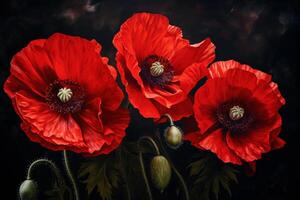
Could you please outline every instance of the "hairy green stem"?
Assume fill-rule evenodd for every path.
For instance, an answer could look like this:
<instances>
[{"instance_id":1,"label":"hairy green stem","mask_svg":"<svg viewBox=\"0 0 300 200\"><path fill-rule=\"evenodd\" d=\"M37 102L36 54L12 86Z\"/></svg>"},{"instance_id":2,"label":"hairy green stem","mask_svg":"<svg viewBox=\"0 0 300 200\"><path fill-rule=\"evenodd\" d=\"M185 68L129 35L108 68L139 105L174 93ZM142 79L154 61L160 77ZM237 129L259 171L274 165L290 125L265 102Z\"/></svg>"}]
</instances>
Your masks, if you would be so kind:
<instances>
[{"instance_id":1,"label":"hairy green stem","mask_svg":"<svg viewBox=\"0 0 300 200\"><path fill-rule=\"evenodd\" d=\"M54 174L58 184L60 186L64 185L64 180L60 172L60 171L55 164L51 161L47 159L43 158L44 159L40 159L36 160L30 164L29 168L27 172L27 179L33 179L32 174L36 169L38 167L42 165L46 166L51 169L51 170Z\"/></svg>"},{"instance_id":2,"label":"hairy green stem","mask_svg":"<svg viewBox=\"0 0 300 200\"><path fill-rule=\"evenodd\" d=\"M74 196L75 200L79 200L80 199L78 190L76 182L71 171L69 162L67 152L65 149L63 152L64 163L66 171L72 185L74 193Z\"/></svg>"},{"instance_id":3,"label":"hairy green stem","mask_svg":"<svg viewBox=\"0 0 300 200\"><path fill-rule=\"evenodd\" d=\"M167 159L168 160L170 165L180 182L181 183L182 189L184 193L185 199L188 200L190 199L188 189L186 184L183 178L179 172L176 168L167 152L165 149L161 139L159 131L157 130L156 134L159 140L160 145L164 155Z\"/></svg>"},{"instance_id":4,"label":"hairy green stem","mask_svg":"<svg viewBox=\"0 0 300 200\"><path fill-rule=\"evenodd\" d=\"M31 180L34 179L33 174L36 169L41 166L45 166L49 168L51 170L55 177L56 182L58 185L59 190L60 188L59 197L59 199L63 200L64 199L63 195L64 196L63 190L60 189L66 189L65 184L65 183L63 178L60 172L60 171L55 164L55 163L47 159L43 158L44 159L39 159L32 162L29 167L27 173L27 180Z\"/></svg>"},{"instance_id":5,"label":"hairy green stem","mask_svg":"<svg viewBox=\"0 0 300 200\"><path fill-rule=\"evenodd\" d=\"M160 119L157 121L160 122L163 118L167 118L170 124L170 126L174 126L174 123L172 118L169 114L165 114L163 115L162 115Z\"/></svg>"},{"instance_id":6,"label":"hairy green stem","mask_svg":"<svg viewBox=\"0 0 300 200\"><path fill-rule=\"evenodd\" d=\"M151 143L155 150L157 155L160 155L160 152L158 147L154 140L150 137L146 136L142 136L144 137L139 138L138 143L139 156L139 160L142 172L143 177L145 182L146 187L149 199L152 200L154 200L153 199L150 186L149 183L146 173L144 164L143 159L143 152L141 150L141 142L143 141L147 141Z\"/></svg>"}]
</instances>

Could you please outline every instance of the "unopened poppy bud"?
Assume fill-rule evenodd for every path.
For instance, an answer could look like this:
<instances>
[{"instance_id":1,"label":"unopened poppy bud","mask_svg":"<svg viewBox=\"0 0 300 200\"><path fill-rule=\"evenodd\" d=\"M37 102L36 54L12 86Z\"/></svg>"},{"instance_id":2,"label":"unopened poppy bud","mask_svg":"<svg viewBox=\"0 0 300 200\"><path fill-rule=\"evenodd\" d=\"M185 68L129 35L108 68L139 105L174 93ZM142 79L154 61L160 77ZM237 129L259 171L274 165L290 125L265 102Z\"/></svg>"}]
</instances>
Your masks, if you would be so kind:
<instances>
[{"instance_id":1,"label":"unopened poppy bud","mask_svg":"<svg viewBox=\"0 0 300 200\"><path fill-rule=\"evenodd\" d=\"M152 181L153 185L162 192L166 188L170 181L171 177L171 168L169 163L167 159L163 156L159 155L160 156L156 156L152 159L150 164L151 168L150 167Z\"/></svg>"},{"instance_id":2,"label":"unopened poppy bud","mask_svg":"<svg viewBox=\"0 0 300 200\"><path fill-rule=\"evenodd\" d=\"M169 127L165 130L165 134L164 134L167 145L171 148L176 149L182 144L182 134L181 130L177 127L173 125Z\"/></svg>"},{"instance_id":3,"label":"unopened poppy bud","mask_svg":"<svg viewBox=\"0 0 300 200\"><path fill-rule=\"evenodd\" d=\"M37 183L35 181L28 179L30 180L25 180L21 185L19 189L19 193L20 197L21 200L36 200L37 198L38 190Z\"/></svg>"}]
</instances>

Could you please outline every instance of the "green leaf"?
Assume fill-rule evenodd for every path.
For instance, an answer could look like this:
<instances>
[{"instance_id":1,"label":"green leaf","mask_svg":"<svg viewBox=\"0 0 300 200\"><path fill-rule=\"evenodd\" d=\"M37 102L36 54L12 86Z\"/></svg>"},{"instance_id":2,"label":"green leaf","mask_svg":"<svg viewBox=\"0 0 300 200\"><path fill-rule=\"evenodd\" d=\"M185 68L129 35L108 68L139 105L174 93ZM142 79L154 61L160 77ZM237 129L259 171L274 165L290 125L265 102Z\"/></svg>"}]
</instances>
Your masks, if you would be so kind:
<instances>
[{"instance_id":1,"label":"green leaf","mask_svg":"<svg viewBox=\"0 0 300 200\"><path fill-rule=\"evenodd\" d=\"M220 188L220 183L218 178L214 178L216 179L213 179L212 184L212 191L216 199L218 200Z\"/></svg>"},{"instance_id":2,"label":"green leaf","mask_svg":"<svg viewBox=\"0 0 300 200\"><path fill-rule=\"evenodd\" d=\"M138 151L140 150L146 154L153 154L153 150L152 147L146 144L141 146L139 150L136 142L131 142L125 139L115 152L105 156L99 156L95 158L89 158L86 162L82 164L79 170L79 177L86 185L86 189L90 195L93 191L97 191L101 197L105 200L112 200L113 198L117 192L122 191L124 196L129 194L132 199L142 199L145 195L146 190L138 158Z\"/></svg>"},{"instance_id":3,"label":"green leaf","mask_svg":"<svg viewBox=\"0 0 300 200\"><path fill-rule=\"evenodd\" d=\"M220 181L221 185L231 198L231 195L232 197L230 186L229 188L229 184L226 183L228 182L221 179Z\"/></svg>"},{"instance_id":4,"label":"green leaf","mask_svg":"<svg viewBox=\"0 0 300 200\"><path fill-rule=\"evenodd\" d=\"M201 170L203 170L205 159L200 159L202 160L199 160L193 163L188 166L190 169L190 176L193 176L199 174Z\"/></svg>"},{"instance_id":5,"label":"green leaf","mask_svg":"<svg viewBox=\"0 0 300 200\"><path fill-rule=\"evenodd\" d=\"M118 165L118 161L115 157L115 154L109 154L111 155L102 156L82 164L79 170L79 178L81 178L86 185L87 190L89 194L96 188L102 199L107 200L111 200L112 198L112 193L114 188L117 188L118 185L120 180L119 175Z\"/></svg>"},{"instance_id":6,"label":"green leaf","mask_svg":"<svg viewBox=\"0 0 300 200\"><path fill-rule=\"evenodd\" d=\"M70 188L67 186L66 186L64 182L61 182L59 185L56 181L50 188L44 189L43 191L39 191L41 192L41 198L45 200L67 200L73 199L72 196L72 194Z\"/></svg>"},{"instance_id":7,"label":"green leaf","mask_svg":"<svg viewBox=\"0 0 300 200\"><path fill-rule=\"evenodd\" d=\"M140 165L138 155L139 149L145 156L148 155L153 155L153 150L152 146L146 143L144 143L138 148L137 144L138 143L134 142L125 141L123 144L122 149L122 159L127 161L123 164L123 166L126 170L126 174L127 184L129 185L131 193L131 199L144 199L148 197L145 197L146 192L147 192Z\"/></svg>"},{"instance_id":8,"label":"green leaf","mask_svg":"<svg viewBox=\"0 0 300 200\"><path fill-rule=\"evenodd\" d=\"M198 199L207 200L214 199L218 200L219 198L224 199L224 192L228 197L232 197L231 196L230 184L238 182L236 174L239 172L231 165L224 163L218 159L212 154L207 154L206 156L190 164L188 167L192 183L191 192L193 199Z\"/></svg>"}]
</instances>

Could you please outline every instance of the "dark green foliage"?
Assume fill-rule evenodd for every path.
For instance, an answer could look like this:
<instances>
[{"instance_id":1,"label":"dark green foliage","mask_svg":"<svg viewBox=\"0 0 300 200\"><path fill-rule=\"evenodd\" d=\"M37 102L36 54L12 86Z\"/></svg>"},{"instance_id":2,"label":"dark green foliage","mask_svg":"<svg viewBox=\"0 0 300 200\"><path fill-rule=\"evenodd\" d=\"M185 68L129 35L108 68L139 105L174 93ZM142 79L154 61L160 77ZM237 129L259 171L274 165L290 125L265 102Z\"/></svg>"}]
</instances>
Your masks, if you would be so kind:
<instances>
[{"instance_id":1,"label":"dark green foliage","mask_svg":"<svg viewBox=\"0 0 300 200\"><path fill-rule=\"evenodd\" d=\"M90 159L82 164L79 170L79 177L86 185L86 189L90 195L95 189L98 192L102 199L106 200L119 199L114 197L115 193L122 192L122 196L132 197L132 199L139 198L145 194L145 186L142 178L142 174L138 160L138 149L136 143L132 142L124 141L118 148L116 151L108 155L99 156L95 158ZM151 152L148 146L144 146L140 148L142 152L147 153Z\"/></svg>"},{"instance_id":2,"label":"dark green foliage","mask_svg":"<svg viewBox=\"0 0 300 200\"><path fill-rule=\"evenodd\" d=\"M211 199L226 199L224 196L231 197L230 184L238 182L236 175L238 171L230 164L226 164L216 158L211 154L202 158L197 161L191 163L188 167L192 182L191 187L191 193L192 199L210 200Z\"/></svg>"},{"instance_id":3,"label":"dark green foliage","mask_svg":"<svg viewBox=\"0 0 300 200\"><path fill-rule=\"evenodd\" d=\"M118 161L115 154L111 154L111 155L102 156L82 164L79 170L79 177L85 180L82 182L86 183L86 188L89 194L96 188L97 191L104 200L110 200L112 199L112 195L113 189L118 187L120 180L120 175L118 167Z\"/></svg>"}]
</instances>

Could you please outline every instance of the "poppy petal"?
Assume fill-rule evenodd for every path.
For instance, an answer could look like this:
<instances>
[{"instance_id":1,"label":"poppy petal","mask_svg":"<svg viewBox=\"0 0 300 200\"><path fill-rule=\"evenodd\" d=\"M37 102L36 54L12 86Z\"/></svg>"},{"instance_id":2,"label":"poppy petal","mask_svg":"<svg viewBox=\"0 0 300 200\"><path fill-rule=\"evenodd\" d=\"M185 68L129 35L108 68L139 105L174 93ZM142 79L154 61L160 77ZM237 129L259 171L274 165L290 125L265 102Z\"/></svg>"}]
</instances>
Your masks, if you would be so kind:
<instances>
[{"instance_id":1,"label":"poppy petal","mask_svg":"<svg viewBox=\"0 0 300 200\"><path fill-rule=\"evenodd\" d=\"M52 63L52 65L57 75L60 80L71 80L76 82L80 84L86 91L88 98L94 98L101 95L106 89L115 83L114 79L115 73L111 76L107 75L112 73L107 63L108 62L107 58L102 58L97 51L101 50L100 44L96 45L96 40L89 41L83 38L56 33L51 36L45 43L45 48L47 51ZM107 87L103 87L104 84ZM87 66L89 67L82 67Z\"/></svg>"},{"instance_id":2,"label":"poppy petal","mask_svg":"<svg viewBox=\"0 0 300 200\"><path fill-rule=\"evenodd\" d=\"M207 81L204 86L198 89L199 90L195 93L194 100L194 105L193 107L195 118L198 124L198 126L201 130L201 132L204 132L215 124L217 120L216 115L216 110L217 110L219 105L220 105L224 102L229 98L228 95L229 87L226 83L225 85L223 79L216 79L212 80L207 80Z\"/></svg>"},{"instance_id":3,"label":"poppy petal","mask_svg":"<svg viewBox=\"0 0 300 200\"><path fill-rule=\"evenodd\" d=\"M77 153L82 153L84 147L85 147L84 143L80 142L81 143L69 143L61 144L63 143L57 144L52 141L50 141L41 137L34 128L29 123L23 122L22 121L21 126L22 130L25 132L29 139L33 142L39 143L42 146L53 151L57 151L68 150L73 151Z\"/></svg>"},{"instance_id":4,"label":"poppy petal","mask_svg":"<svg viewBox=\"0 0 300 200\"><path fill-rule=\"evenodd\" d=\"M15 93L16 93L21 90L31 91L30 88L26 87L23 83L23 87L22 85L22 82L18 80L15 76L11 75L7 78L7 79L4 85L4 90L6 93L10 98L14 98L15 97Z\"/></svg>"},{"instance_id":5,"label":"poppy petal","mask_svg":"<svg viewBox=\"0 0 300 200\"><path fill-rule=\"evenodd\" d=\"M183 94L183 90L180 88L178 83L173 82L169 84L164 86L164 88L154 87L149 86L151 85L145 85L140 75L141 68L139 67L137 62L134 57L128 54L125 55L125 57L121 56L121 54L119 54L119 56L124 58L126 58L122 60L123 64L119 66L121 67L125 70L129 69L130 72L135 81L141 89L140 90L144 95L147 99L152 99L167 107L170 107L175 104L178 103L186 98L186 95ZM125 66L131 66L129 67L125 68L127 67Z\"/></svg>"},{"instance_id":6,"label":"poppy petal","mask_svg":"<svg viewBox=\"0 0 300 200\"><path fill-rule=\"evenodd\" d=\"M271 131L270 136L270 141L271 149L278 149L283 147L286 143L284 140L278 137L280 132L281 132L281 129L282 121L281 117L278 113L276 121L277 119L277 122L275 126L274 124L274 129Z\"/></svg>"},{"instance_id":7,"label":"poppy petal","mask_svg":"<svg viewBox=\"0 0 300 200\"><path fill-rule=\"evenodd\" d=\"M207 38L201 42L193 45L187 45L183 48L177 51L174 56L171 60L171 62L174 67L175 72L176 74L180 74L189 66L196 63L200 64L200 63L206 67L214 60L215 56L215 47L214 45L209 38Z\"/></svg>"},{"instance_id":8,"label":"poppy petal","mask_svg":"<svg viewBox=\"0 0 300 200\"><path fill-rule=\"evenodd\" d=\"M223 162L227 163L229 162L235 164L241 165L242 163L240 159L235 153L235 152L231 150L228 146L226 142L226 133L225 135L222 131L222 129L217 129L217 130L213 132L209 135L203 139L199 141L196 145L207 150L209 150L216 154Z\"/></svg>"},{"instance_id":9,"label":"poppy petal","mask_svg":"<svg viewBox=\"0 0 300 200\"><path fill-rule=\"evenodd\" d=\"M85 109L82 110L76 117L76 119L80 126L82 131L83 139L84 137L84 142L87 147L87 150L89 154L91 154L101 149L105 142L103 138L103 126L102 121L99 119L98 114L102 112L100 109L101 104L101 100L102 99L98 98L91 101L87 102Z\"/></svg>"},{"instance_id":10,"label":"poppy petal","mask_svg":"<svg viewBox=\"0 0 300 200\"><path fill-rule=\"evenodd\" d=\"M261 158L262 153L265 153L271 150L270 141L270 135L272 130L276 128L281 126L281 118L277 115L276 117L270 120L264 122L260 125L257 125L256 129L254 127L248 132L240 135L228 134L226 138L228 146L240 157L247 162L249 162L257 160Z\"/></svg>"},{"instance_id":11,"label":"poppy petal","mask_svg":"<svg viewBox=\"0 0 300 200\"><path fill-rule=\"evenodd\" d=\"M209 67L210 78L225 77L228 70L233 69L240 69L244 71L247 71L253 74L255 74L258 79L261 79L267 82L270 82L272 77L268 74L258 70L256 70L252 68L248 65L244 64L240 64L239 62L233 60L229 60L227 61L221 61L215 62Z\"/></svg>"},{"instance_id":12,"label":"poppy petal","mask_svg":"<svg viewBox=\"0 0 300 200\"><path fill-rule=\"evenodd\" d=\"M165 114L168 114L173 117L171 118L175 121L177 121L184 117L188 117L192 115L193 113L193 104L190 98L187 98L187 99L179 103L172 106L173 107L168 108L156 102L153 102L153 103L159 111L160 115L161 116Z\"/></svg>"},{"instance_id":13,"label":"poppy petal","mask_svg":"<svg viewBox=\"0 0 300 200\"><path fill-rule=\"evenodd\" d=\"M141 61L150 55L155 54L166 58L170 58L174 53L174 47L175 49L178 45L179 49L185 41L180 40L182 35L180 29L176 27L170 26L168 18L160 14L140 13L135 14L125 22L121 25L120 31L114 38L113 42L117 49L124 55L123 49L125 50L130 54L136 56L137 60ZM135 39L138 38L138 40Z\"/></svg>"},{"instance_id":14,"label":"poppy petal","mask_svg":"<svg viewBox=\"0 0 300 200\"><path fill-rule=\"evenodd\" d=\"M148 85L145 85L142 89L142 91L147 99L152 99L167 108L168 108L181 102L186 98L186 95L184 95L182 90L178 85L174 83L169 83L171 84L165 85L163 89L158 87L152 87Z\"/></svg>"},{"instance_id":15,"label":"poppy petal","mask_svg":"<svg viewBox=\"0 0 300 200\"><path fill-rule=\"evenodd\" d=\"M280 148L286 143L278 137L281 125L281 118L278 112L279 108L286 102L281 95L276 84L271 81L271 76L254 69L247 65L242 65L237 62L232 61L218 62L214 63L209 69L209 77L205 84L195 93L193 110L195 119L199 130L197 134L193 131L187 135L187 140L192 140L192 144L201 149L209 149L217 154L219 158L226 162L241 164L241 162L252 162L261 158L262 154L268 152L273 149ZM230 104L240 104L248 114L250 121L234 121L229 118L224 121L217 116L217 112L223 112L220 117L225 116L228 111L223 109L229 109L221 106L226 105L233 106ZM214 126L215 123L220 130L207 135L203 135L209 128ZM219 137L212 137L213 133ZM193 133L199 135L198 139ZM216 145L211 145L214 141ZM233 158L238 158L239 162ZM241 127L245 129L238 129Z\"/></svg>"},{"instance_id":16,"label":"poppy petal","mask_svg":"<svg viewBox=\"0 0 300 200\"><path fill-rule=\"evenodd\" d=\"M138 109L140 113L143 117L147 118L152 117L157 118L161 117L157 109L150 100L145 97L141 92L141 90L139 86L135 80L130 76L129 71L124 68L125 62L124 64L124 59L120 53L117 53L116 57L117 65L120 75L122 81L124 85L128 95L129 100L134 107Z\"/></svg>"},{"instance_id":17,"label":"poppy petal","mask_svg":"<svg viewBox=\"0 0 300 200\"><path fill-rule=\"evenodd\" d=\"M75 143L79 144L83 141L82 134L80 128L76 122L71 115L61 115L54 112L50 110L48 105L35 99L33 96L24 92L20 92L16 94L15 99L18 112L21 116L22 120L31 125L31 129L41 137L48 142L57 144L58 145L66 145ZM51 123L47 122L51 121Z\"/></svg>"},{"instance_id":18,"label":"poppy petal","mask_svg":"<svg viewBox=\"0 0 300 200\"><path fill-rule=\"evenodd\" d=\"M29 89L39 96L44 97L45 95L45 88L56 79L56 75L51 66L51 62L46 51L42 48L46 40L35 40L31 42L23 49L14 56L11 62L11 67L10 71L16 80L17 79L20 84L20 88ZM9 93L10 88L6 86L6 90Z\"/></svg>"},{"instance_id":19,"label":"poppy petal","mask_svg":"<svg viewBox=\"0 0 300 200\"><path fill-rule=\"evenodd\" d=\"M102 47L94 40L90 41L77 37L57 33L44 40L36 40L32 42L25 48L15 55L11 64L11 74L4 86L5 91L11 99L14 108L22 120L21 127L31 140L39 143L43 146L52 150L71 150L78 153L94 155L95 153L99 154L111 151L118 146L125 132L115 134L116 125L112 127L112 133L108 136L106 136L108 128L103 126L102 119L98 116L102 109L109 111L114 111L118 110L123 98L123 93L115 81L117 74L115 69L108 64L108 58L99 56ZM60 85L71 84L74 89L70 95L72 101L67 102L60 102L56 97Z\"/></svg>"},{"instance_id":20,"label":"poppy petal","mask_svg":"<svg viewBox=\"0 0 300 200\"><path fill-rule=\"evenodd\" d=\"M179 78L180 83L180 87L183 88L184 92L187 94L194 88L199 81L207 75L208 71L206 67L207 67L207 65L203 63L195 63L185 69L182 73Z\"/></svg>"},{"instance_id":21,"label":"poppy petal","mask_svg":"<svg viewBox=\"0 0 300 200\"><path fill-rule=\"evenodd\" d=\"M276 129L271 132L270 141L270 143L272 150L279 149L285 146L286 142L282 139L278 137L278 136L281 131L281 127L280 127Z\"/></svg>"},{"instance_id":22,"label":"poppy petal","mask_svg":"<svg viewBox=\"0 0 300 200\"><path fill-rule=\"evenodd\" d=\"M263 119L270 118L274 117L278 112L278 111L282 106L282 99L277 96L281 94L278 92L279 93L274 92L274 89L268 84L265 81L261 80L259 80L257 88L253 91L253 95L252 98L255 99L263 105L261 106L265 109L262 109L258 116Z\"/></svg>"},{"instance_id":23,"label":"poppy petal","mask_svg":"<svg viewBox=\"0 0 300 200\"><path fill-rule=\"evenodd\" d=\"M101 150L102 155L103 154L107 154L109 153L117 147L121 143L123 138L125 135L125 131L128 125L130 120L129 113L127 109L120 108L114 112L109 111L105 111L104 110L102 119L103 121L105 138L106 142Z\"/></svg>"}]
</instances>

